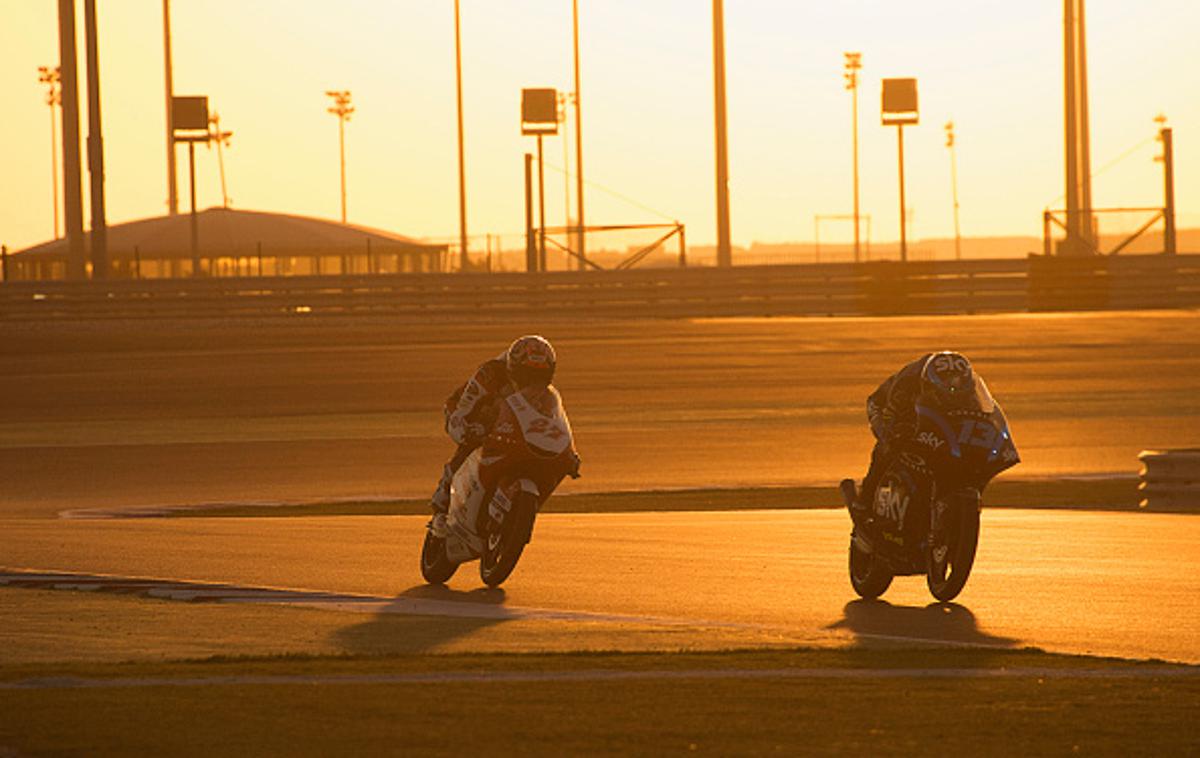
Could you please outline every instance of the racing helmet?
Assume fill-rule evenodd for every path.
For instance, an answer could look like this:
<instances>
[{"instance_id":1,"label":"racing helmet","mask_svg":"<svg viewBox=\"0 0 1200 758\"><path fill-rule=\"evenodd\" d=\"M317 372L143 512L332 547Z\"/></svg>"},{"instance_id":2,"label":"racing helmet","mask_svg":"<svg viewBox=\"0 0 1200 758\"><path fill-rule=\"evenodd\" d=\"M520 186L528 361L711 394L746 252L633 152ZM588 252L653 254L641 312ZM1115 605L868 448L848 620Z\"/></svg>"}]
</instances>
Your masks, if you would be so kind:
<instances>
[{"instance_id":1,"label":"racing helmet","mask_svg":"<svg viewBox=\"0 0 1200 758\"><path fill-rule=\"evenodd\" d=\"M968 359L960 353L948 351L934 353L926 360L921 375L921 397L943 408L960 408L970 403L975 385L975 379L973 369Z\"/></svg>"},{"instance_id":2,"label":"racing helmet","mask_svg":"<svg viewBox=\"0 0 1200 758\"><path fill-rule=\"evenodd\" d=\"M556 357L554 349L548 341L539 335L527 335L516 339L509 347L506 354L506 366L510 379L518 389L533 385L548 386L553 378L556 365Z\"/></svg>"}]
</instances>

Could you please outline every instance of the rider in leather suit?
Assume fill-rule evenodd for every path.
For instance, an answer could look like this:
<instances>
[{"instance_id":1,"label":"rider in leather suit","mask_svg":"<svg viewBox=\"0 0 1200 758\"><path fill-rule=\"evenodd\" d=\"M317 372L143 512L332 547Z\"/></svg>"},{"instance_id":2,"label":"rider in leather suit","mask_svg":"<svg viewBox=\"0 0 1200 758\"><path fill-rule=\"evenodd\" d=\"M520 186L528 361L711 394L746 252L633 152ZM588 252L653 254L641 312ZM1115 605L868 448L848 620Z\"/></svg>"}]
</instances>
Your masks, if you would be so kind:
<instances>
[{"instance_id":1,"label":"rider in leather suit","mask_svg":"<svg viewBox=\"0 0 1200 758\"><path fill-rule=\"evenodd\" d=\"M973 368L967 358L959 353L943 351L926 354L906 365L882 383L867 399L867 415L876 443L872 453L870 467L857 493L855 505L860 512L866 512L876 487L894 452L904 442L912 438L918 427L916 401L924 396L943 405L953 405L956 396L969 391L974 384Z\"/></svg>"},{"instance_id":2,"label":"rider in leather suit","mask_svg":"<svg viewBox=\"0 0 1200 758\"><path fill-rule=\"evenodd\" d=\"M452 393L444 403L445 431L459 446L445 468L430 503L433 513L445 513L449 506L451 484L454 474L474 449L482 444L496 418L495 403L513 390L535 385L550 385L557 362L554 349L546 339L537 335L528 335L516 339L506 351L480 365L471 378Z\"/></svg>"}]
</instances>

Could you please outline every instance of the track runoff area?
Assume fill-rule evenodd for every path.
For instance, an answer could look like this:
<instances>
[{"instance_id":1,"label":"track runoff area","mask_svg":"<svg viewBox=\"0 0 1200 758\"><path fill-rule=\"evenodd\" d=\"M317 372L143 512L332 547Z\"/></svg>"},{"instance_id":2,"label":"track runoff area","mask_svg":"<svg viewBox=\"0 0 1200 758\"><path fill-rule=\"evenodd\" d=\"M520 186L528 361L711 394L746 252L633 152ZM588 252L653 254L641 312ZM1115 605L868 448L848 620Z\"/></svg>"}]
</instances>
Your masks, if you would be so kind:
<instances>
[{"instance_id":1,"label":"track runoff area","mask_svg":"<svg viewBox=\"0 0 1200 758\"><path fill-rule=\"evenodd\" d=\"M934 745L976 753L1193 752L1199 748L1193 719L1200 696L1194 668L1173 663L1049 654L1026 648L1030 635L1002 634L1005 616L987 595L990 587L1033 579L1052 587L1055 574L1017 554L992 562L984 555L959 604L944 610L903 591L866 624L843 576L790 577L806 568L802 561L725 593L718 578L670 590L677 610L716 594L734 613L670 613L626 591L626 612L581 609L569 602L525 603L529 580L548 582L536 591L551 600L572 590L548 580L557 572L576 582L584 572L560 571L569 554L538 557L538 539L504 591L483 593L469 581L438 591L411 582L416 547L397 538L366 550L374 569L353 563L341 574L317 537L279 545L279 518L179 518L172 540L152 546L137 522L69 522L45 519L71 507L121 506L94 496L77 498L69 454L58 494L5 524L4 643L0 652L0 752L377 752L387 749L439 754L484 747L560 753L695 751L725 753L868 750L903 754ZM982 367L1009 413L1023 456L1041 447L1051 459L1071 430L1053 410L1059 380L1054 369L1032 370L1034 361L1071 362L1079 429L1122 417L1123 445L1134 446L1197 413L1172 386L1158 386L1158 401L1132 395L1113 353L1163 358L1153 382L1170 385L1199 351L1177 343L1196 333L1193 315L1178 314L1162 319L1063 317L1026 334L1025 359L1003 320L945 319L946 340L993 331L998 342L961 347ZM805 409L801 386L783 403L765 383L799 375L804 386L823 364L853 387L853 406L886 367L938 337L917 323L899 320L857 325L880 343L851 346L869 366L861 379L815 346L837 342L842 324L813 321L755 324L652 324L614 331L638 356L669 354L686 369L671 380L686 386L716 365L698 357L705 341L723 356L775 348L777 372L735 362L752 406L736 419L746 437L787 424L810 440L862 422L830 404L819 414ZM600 490L619 489L620 473L602 463L618 446L615 396L598 356L615 343L564 330L559 352L581 356L574 403L564 377L564 394L579 432L591 416L602 433L580 445ZM240 416L236 391L222 412L234 431L204 442L149 441L160 455L184 453L172 446L206 444L200 456L278 443L302 449L320 434L280 432L273 415ZM804 626L754 622L755 608L737 610L738 593L767 608L803 604L807 584L829 585L845 605L821 635ZM57 427L48 447L114 455L107 433L130 419L119 382L108 410ZM307 386L306 365L330 357L329 334L313 334L312 342L282 353L236 342L224 359L283 363L283 395ZM410 334L336 341L349 366L369 352L394 370L418 343ZM367 532L386 532L395 515L314 516L305 513L287 521L329 537L371 518ZM707 565L735 557L748 572L756 558L752 540L692 544ZM202 476L196 485L143 494L142 505L231 500L205 497ZM1114 442L1085 440L1076 447L1090 470L1113 473ZM256 536L257 549L205 533L216 522ZM153 349L126 380L154 394ZM1096 567L1093 585L1119 586L1128 570L1109 562ZM391 491L414 492L427 487L425 466L413 466ZM801 484L748 465L745 484ZM1043 523L1067 534L1079 514L1052 510ZM453 351L467 368L496 336ZM666 476L681 479L686 457L664 449ZM273 574L259 564L296 549L297 561ZM669 580L648 554L641 586ZM655 399L667 397L666 377L648 374L646 392ZM0 464L20 463L33 445L7 445ZM340 435L370 426L372 408L346 420ZM426 395L441 392L444 375L415 380ZM601 585L620 573L615 559L607 572L590 571L591 584ZM1039 402L1051 410L1022 430L1021 418ZM791 408L782 425L758 409ZM103 371L104 356L92 354L82 372ZM1053 591L1034 599L1054 619ZM712 416L729 418L729 408L705 398ZM330 410L301 403L301 420ZM586 522L571 539L600 539ZM117 472L113 485L137 485L137 477ZM275 474L270 456L260 456L268 481ZM7 389L17 382L13 370L0 378ZM711 471L702 461L692 487ZM193 350L213 350L202 335ZM480 608L456 615L448 605ZM696 423L675 413L676 426ZM1139 619L1123 624L1136 636Z\"/></svg>"}]
</instances>

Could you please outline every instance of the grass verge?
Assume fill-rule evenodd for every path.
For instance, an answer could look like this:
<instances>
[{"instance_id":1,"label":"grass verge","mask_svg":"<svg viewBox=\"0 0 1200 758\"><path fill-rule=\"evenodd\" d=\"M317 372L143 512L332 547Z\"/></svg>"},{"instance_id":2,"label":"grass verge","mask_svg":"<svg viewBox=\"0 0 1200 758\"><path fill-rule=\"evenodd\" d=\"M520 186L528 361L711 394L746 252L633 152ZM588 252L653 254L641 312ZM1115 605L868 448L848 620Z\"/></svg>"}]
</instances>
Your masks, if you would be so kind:
<instances>
[{"instance_id":1,"label":"grass verge","mask_svg":"<svg viewBox=\"0 0 1200 758\"><path fill-rule=\"evenodd\" d=\"M731 755L850 753L902 755L933 751L972 755L1191 754L1200 746L1194 715L1200 702L1200 676L1171 676L1155 665L1049 655L1034 651L954 650L849 650L732 651L701 654L605 654L251 658L79 668L76 677L188 677L189 686L0 690L0 753L119 755L286 754L290 755L383 754L455 755L484 750L501 753L658 755L668 751ZM407 682L335 682L318 676L440 672L640 671L639 679ZM867 668L867 678L754 677L692 678L664 673L736 669L744 671ZM979 677L924 680L901 672L921 668L979 669ZM296 676L295 682L205 684L194 680L232 675ZM1037 670L1027 675L1000 678L987 674L999 668ZM1137 677L1084 675L1132 668L1143 672Z\"/></svg>"}]
</instances>

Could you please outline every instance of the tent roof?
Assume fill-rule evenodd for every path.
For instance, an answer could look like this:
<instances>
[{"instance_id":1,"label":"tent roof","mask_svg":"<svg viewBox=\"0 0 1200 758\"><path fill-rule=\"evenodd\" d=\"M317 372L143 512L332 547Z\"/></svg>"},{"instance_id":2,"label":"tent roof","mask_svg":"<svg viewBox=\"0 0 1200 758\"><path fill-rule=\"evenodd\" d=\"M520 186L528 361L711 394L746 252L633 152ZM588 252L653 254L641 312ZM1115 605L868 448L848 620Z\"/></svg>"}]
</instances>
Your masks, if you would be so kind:
<instances>
[{"instance_id":1,"label":"tent roof","mask_svg":"<svg viewBox=\"0 0 1200 758\"><path fill-rule=\"evenodd\" d=\"M311 254L327 251L331 255L365 248L368 242L379 250L402 248L415 251L441 249L445 245L430 245L389 231L296 215L220 208L209 208L196 214L201 255L208 257L237 254L251 255L261 242L264 254ZM135 248L145 257L190 257L191 224L190 213L181 213L175 216L161 216L108 226L107 244L110 254L123 253L132 254ZM62 238L24 249L13 254L53 258L66 256L67 240Z\"/></svg>"}]
</instances>

